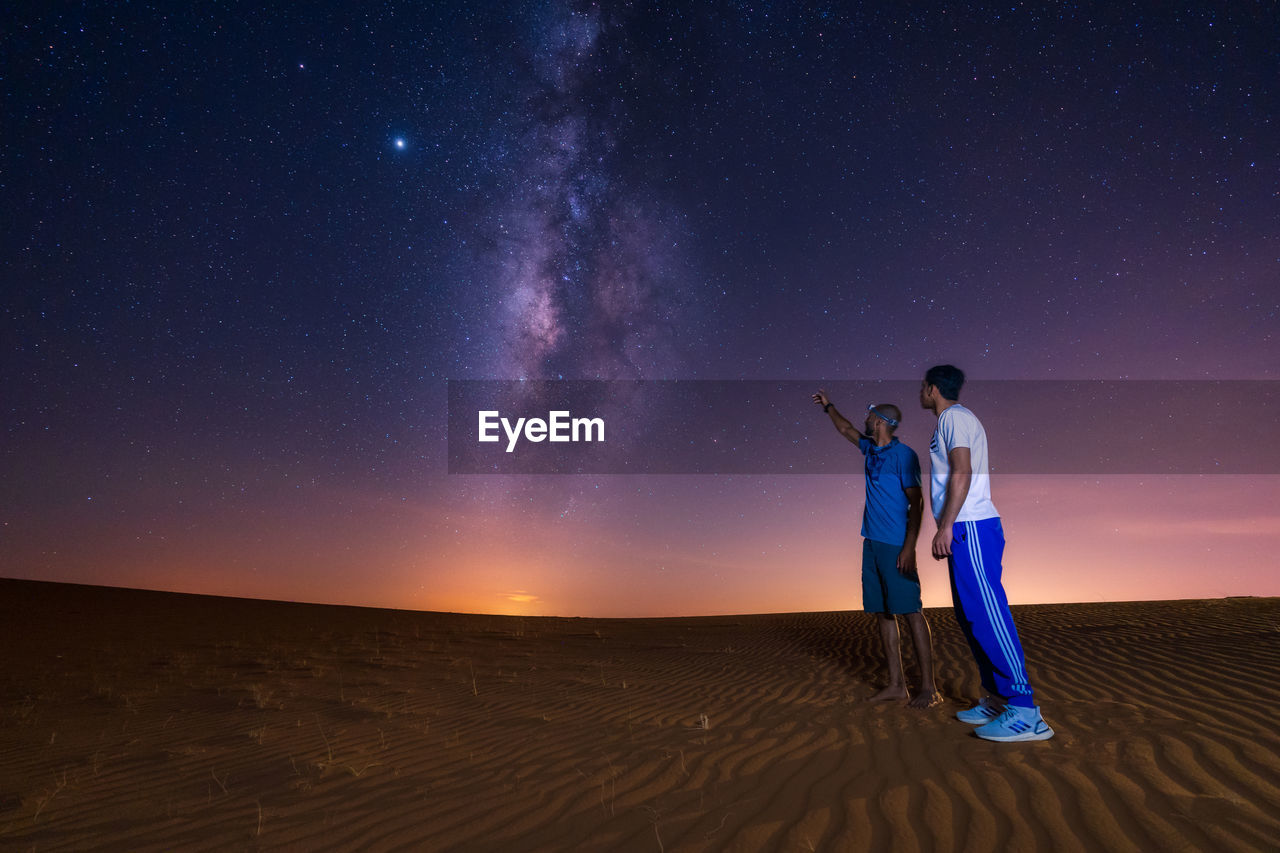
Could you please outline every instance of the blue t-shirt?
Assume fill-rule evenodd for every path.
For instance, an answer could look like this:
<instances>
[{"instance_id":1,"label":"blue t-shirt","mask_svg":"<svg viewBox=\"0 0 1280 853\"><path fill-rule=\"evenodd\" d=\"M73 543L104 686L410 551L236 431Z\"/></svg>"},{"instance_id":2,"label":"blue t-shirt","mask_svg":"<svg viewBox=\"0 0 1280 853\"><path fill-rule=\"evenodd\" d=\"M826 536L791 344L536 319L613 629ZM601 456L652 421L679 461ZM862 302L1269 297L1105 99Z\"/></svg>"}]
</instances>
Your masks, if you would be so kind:
<instances>
[{"instance_id":1,"label":"blue t-shirt","mask_svg":"<svg viewBox=\"0 0 1280 853\"><path fill-rule=\"evenodd\" d=\"M859 441L859 447L865 456L866 497L861 534L865 538L892 545L905 544L909 504L904 488L921 487L921 469L916 453L896 438L892 438L889 444L879 448L871 440L864 438Z\"/></svg>"}]
</instances>

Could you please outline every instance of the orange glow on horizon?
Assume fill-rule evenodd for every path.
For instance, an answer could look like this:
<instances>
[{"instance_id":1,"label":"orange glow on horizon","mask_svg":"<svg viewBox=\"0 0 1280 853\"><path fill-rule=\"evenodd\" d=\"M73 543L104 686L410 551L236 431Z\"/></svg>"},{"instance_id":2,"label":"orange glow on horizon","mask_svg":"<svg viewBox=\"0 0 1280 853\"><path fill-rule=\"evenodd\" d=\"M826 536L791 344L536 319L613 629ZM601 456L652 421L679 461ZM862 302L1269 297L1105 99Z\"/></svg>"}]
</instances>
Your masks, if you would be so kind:
<instances>
[{"instance_id":1,"label":"orange glow on horizon","mask_svg":"<svg viewBox=\"0 0 1280 853\"><path fill-rule=\"evenodd\" d=\"M861 481L847 477L751 479L749 489L707 478L656 478L610 495L611 504L548 508L545 517L500 509L485 515L443 515L433 506L372 506L338 523L285 511L268 520L283 532L275 539L245 543L237 517L208 517L197 533L142 542L105 527L51 550L16 555L6 576L232 596L405 609L537 616L656 617L860 609ZM1004 585L1013 604L1280 595L1280 574L1273 570L1273 555L1280 547L1280 519L1265 509L1280 504L1280 477L1054 477L1004 476L994 485L1008 540L1004 564ZM927 555L934 522L927 518L917 550L925 607L951 606L946 566Z\"/></svg>"}]
</instances>

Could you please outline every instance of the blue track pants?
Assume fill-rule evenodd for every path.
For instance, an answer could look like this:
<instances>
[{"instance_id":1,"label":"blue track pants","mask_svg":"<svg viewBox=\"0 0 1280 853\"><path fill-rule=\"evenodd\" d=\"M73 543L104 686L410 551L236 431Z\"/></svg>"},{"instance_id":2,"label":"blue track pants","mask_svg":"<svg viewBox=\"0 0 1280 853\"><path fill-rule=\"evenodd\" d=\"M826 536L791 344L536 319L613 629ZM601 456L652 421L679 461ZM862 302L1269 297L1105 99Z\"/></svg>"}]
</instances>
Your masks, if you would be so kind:
<instances>
[{"instance_id":1,"label":"blue track pants","mask_svg":"<svg viewBox=\"0 0 1280 853\"><path fill-rule=\"evenodd\" d=\"M1005 540L1000 519L996 517L976 521L956 522L953 526L952 556L948 559L955 614L979 668L983 688L990 694L1004 698L1011 705L1034 707L1033 696L1026 670L1024 656L1001 581L1003 555Z\"/></svg>"}]
</instances>

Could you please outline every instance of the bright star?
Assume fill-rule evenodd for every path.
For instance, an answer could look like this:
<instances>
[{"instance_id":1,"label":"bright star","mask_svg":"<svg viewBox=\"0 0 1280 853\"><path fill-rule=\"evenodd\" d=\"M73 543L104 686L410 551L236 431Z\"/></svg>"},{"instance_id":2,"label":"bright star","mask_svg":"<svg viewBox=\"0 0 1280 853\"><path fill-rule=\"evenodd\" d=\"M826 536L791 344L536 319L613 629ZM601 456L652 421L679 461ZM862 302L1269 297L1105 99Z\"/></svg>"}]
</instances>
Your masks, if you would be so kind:
<instances>
[{"instance_id":1,"label":"bright star","mask_svg":"<svg viewBox=\"0 0 1280 853\"><path fill-rule=\"evenodd\" d=\"M399 150L404 150L406 147L406 143L405 139L401 138L395 138L394 143L395 147Z\"/></svg>"}]
</instances>

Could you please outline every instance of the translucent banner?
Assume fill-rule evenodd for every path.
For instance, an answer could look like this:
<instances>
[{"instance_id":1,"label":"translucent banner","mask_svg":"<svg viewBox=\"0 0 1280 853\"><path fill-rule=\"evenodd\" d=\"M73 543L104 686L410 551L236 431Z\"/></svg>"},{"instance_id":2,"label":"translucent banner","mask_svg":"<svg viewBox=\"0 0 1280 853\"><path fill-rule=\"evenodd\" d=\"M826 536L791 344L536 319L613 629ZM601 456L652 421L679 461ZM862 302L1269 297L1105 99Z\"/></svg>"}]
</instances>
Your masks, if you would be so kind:
<instances>
[{"instance_id":1,"label":"translucent banner","mask_svg":"<svg viewBox=\"0 0 1280 853\"><path fill-rule=\"evenodd\" d=\"M839 412L861 430L869 404L895 404L904 414L896 436L916 451L925 465L936 417L919 405L920 381L588 381L451 380L448 384L448 471L456 474L862 474L862 455L810 398L822 387ZM978 416L987 431L992 474L1280 474L1280 451L1277 447L1280 382L1243 380L1205 381L1070 381L974 380L965 384L959 401Z\"/></svg>"}]
</instances>

